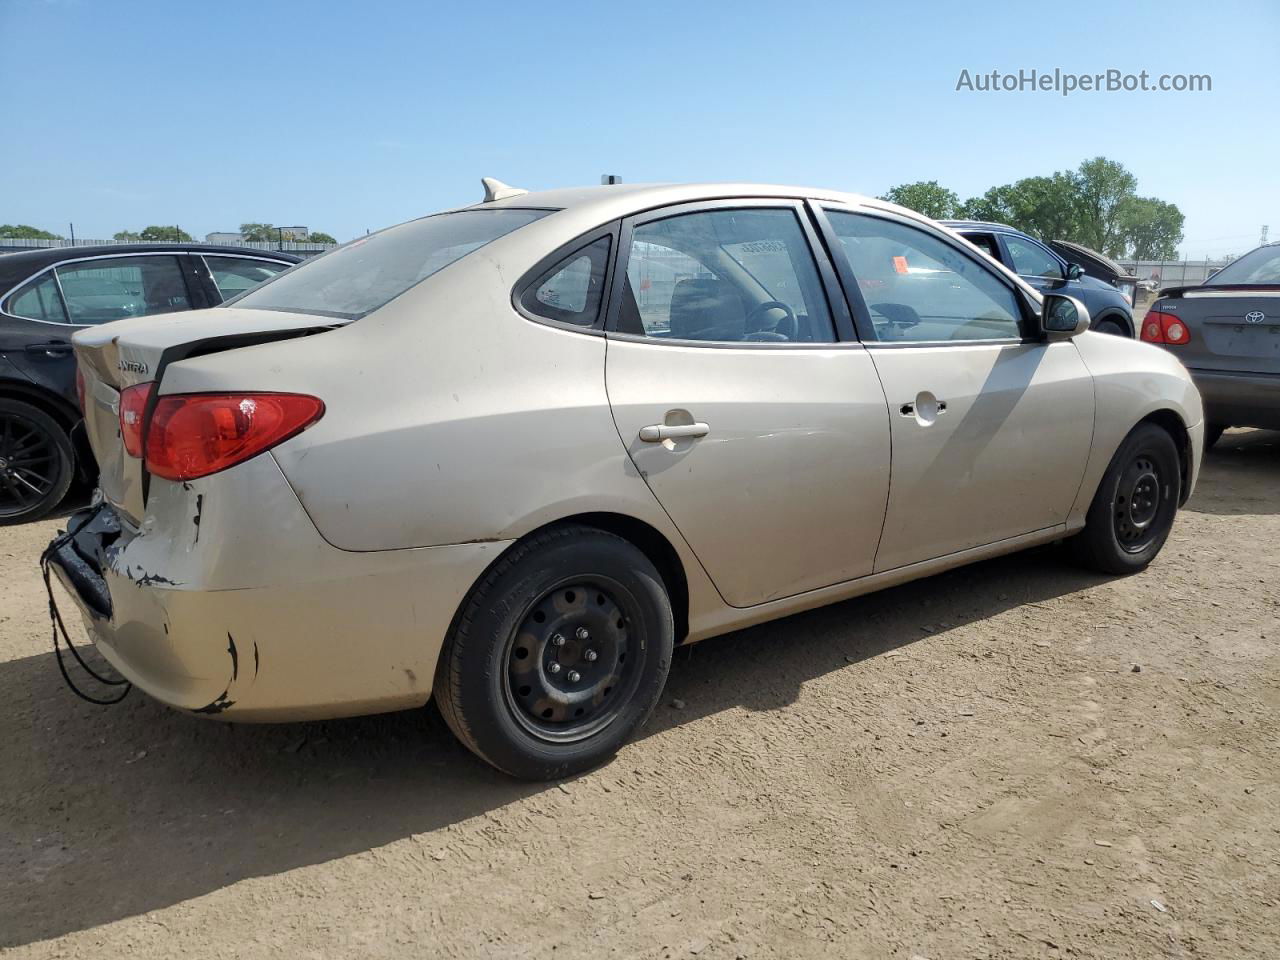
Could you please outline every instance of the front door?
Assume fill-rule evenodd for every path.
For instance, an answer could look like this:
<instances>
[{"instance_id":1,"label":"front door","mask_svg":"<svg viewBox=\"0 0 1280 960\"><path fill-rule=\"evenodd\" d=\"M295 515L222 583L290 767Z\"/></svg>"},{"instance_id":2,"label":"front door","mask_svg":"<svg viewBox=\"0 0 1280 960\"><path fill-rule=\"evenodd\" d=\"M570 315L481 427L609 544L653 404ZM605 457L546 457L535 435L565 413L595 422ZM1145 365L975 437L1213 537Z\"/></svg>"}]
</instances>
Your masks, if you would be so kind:
<instances>
[{"instance_id":1,"label":"front door","mask_svg":"<svg viewBox=\"0 0 1280 960\"><path fill-rule=\"evenodd\" d=\"M890 499L875 571L879 572L1062 525L1078 491L1091 445L1094 410L1093 382L1072 342L1034 343L1024 338L1026 318L1013 285L977 257L944 237L902 220L830 209L825 213L848 261L841 265L864 320L861 331L884 387L890 411L893 453Z\"/></svg>"},{"instance_id":2,"label":"front door","mask_svg":"<svg viewBox=\"0 0 1280 960\"><path fill-rule=\"evenodd\" d=\"M831 305L819 269L826 269L800 206L781 201L658 212L624 225L612 305L605 381L619 433L633 462L729 604L742 608L870 574L883 521L889 480L889 426L884 394L867 350L857 343L835 343Z\"/></svg>"}]
</instances>

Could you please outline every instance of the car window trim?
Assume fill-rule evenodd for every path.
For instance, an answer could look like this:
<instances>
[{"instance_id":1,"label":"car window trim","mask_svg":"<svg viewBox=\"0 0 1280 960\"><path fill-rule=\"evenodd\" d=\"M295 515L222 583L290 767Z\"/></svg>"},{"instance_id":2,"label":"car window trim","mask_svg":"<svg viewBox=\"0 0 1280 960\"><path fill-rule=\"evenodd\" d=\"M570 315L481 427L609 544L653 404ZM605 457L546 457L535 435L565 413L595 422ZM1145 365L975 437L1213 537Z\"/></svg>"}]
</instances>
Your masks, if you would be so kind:
<instances>
[{"instance_id":1,"label":"car window trim","mask_svg":"<svg viewBox=\"0 0 1280 960\"><path fill-rule=\"evenodd\" d=\"M567 330L583 334L599 336L603 335L610 299L615 262L618 255L621 220L615 220L578 235L538 260L535 264L523 273L511 290L511 304L518 314L532 322L558 329ZM600 306L595 320L591 325L576 324L538 315L525 308L521 302L524 295L548 270L601 239L610 238L609 254L607 258Z\"/></svg>"},{"instance_id":2,"label":"car window trim","mask_svg":"<svg viewBox=\"0 0 1280 960\"><path fill-rule=\"evenodd\" d=\"M13 295L23 287L49 271L54 271L61 297L61 283L56 274L57 268L72 264L99 260L149 256L172 256L180 258L184 255L203 252L184 249L157 250L95 255L69 258L51 263L29 275L0 295L0 315L28 322L44 323L52 326L69 327L85 327L93 325L70 322L70 313L64 299L63 306L68 318L67 322L50 321L20 316L9 311L9 302ZM287 264L291 266L297 265L267 257L249 257L249 259L258 259Z\"/></svg>"},{"instance_id":3,"label":"car window trim","mask_svg":"<svg viewBox=\"0 0 1280 960\"><path fill-rule=\"evenodd\" d=\"M1026 293L1015 281L995 270L982 260L991 258L965 240L956 238L911 218L874 208L854 207L828 201L816 201L812 205L822 233L832 248L836 271L853 312L854 324L863 343L869 346L903 348L989 344L1042 343L1041 339L1034 335L1036 315ZM827 215L827 210L883 220L919 230L942 241L1008 288L1013 294L1019 310L1019 337L997 338L975 340L882 341L878 337L866 303L838 234Z\"/></svg>"},{"instance_id":4,"label":"car window trim","mask_svg":"<svg viewBox=\"0 0 1280 960\"><path fill-rule=\"evenodd\" d=\"M840 290L826 249L809 216L807 199L795 197L732 197L672 204L640 211L622 219L612 265L612 275L603 331L607 337L626 341L665 345L742 349L799 349L832 348L851 341L856 344L848 306ZM716 341L658 338L623 332L617 329L633 233L636 226L681 215L707 211L729 209L770 209L789 210L795 216L818 273L820 291L825 300L831 322L833 339L818 342Z\"/></svg>"}]
</instances>

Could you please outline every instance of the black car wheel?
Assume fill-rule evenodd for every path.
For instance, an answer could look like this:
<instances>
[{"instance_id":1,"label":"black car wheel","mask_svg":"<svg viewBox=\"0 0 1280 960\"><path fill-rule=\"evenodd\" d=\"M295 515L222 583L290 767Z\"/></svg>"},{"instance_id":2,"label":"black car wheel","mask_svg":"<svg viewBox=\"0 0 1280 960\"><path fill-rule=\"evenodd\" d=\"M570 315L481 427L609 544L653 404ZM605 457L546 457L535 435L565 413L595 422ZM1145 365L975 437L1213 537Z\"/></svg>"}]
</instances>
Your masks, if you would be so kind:
<instances>
[{"instance_id":1,"label":"black car wheel","mask_svg":"<svg viewBox=\"0 0 1280 960\"><path fill-rule=\"evenodd\" d=\"M57 507L64 497L72 481L74 468L74 452L69 436L54 419L35 406L16 400L0 399L0 524L14 524L34 520L44 516Z\"/></svg>"},{"instance_id":2,"label":"black car wheel","mask_svg":"<svg viewBox=\"0 0 1280 960\"><path fill-rule=\"evenodd\" d=\"M1097 323L1093 329L1097 332L1118 336L1127 336L1126 330L1118 321L1110 319L1104 319Z\"/></svg>"},{"instance_id":3,"label":"black car wheel","mask_svg":"<svg viewBox=\"0 0 1280 960\"><path fill-rule=\"evenodd\" d=\"M1123 574L1140 572L1156 557L1167 538L1177 512L1181 491L1181 474L1178 451L1169 432L1156 424L1146 423L1137 426L1122 443L1102 479L1088 513L1085 529L1071 540L1078 557L1087 565L1106 573Z\"/></svg>"},{"instance_id":4,"label":"black car wheel","mask_svg":"<svg viewBox=\"0 0 1280 960\"><path fill-rule=\"evenodd\" d=\"M434 687L436 701L449 727L468 748L500 770L522 779L543 780L563 777L594 767L612 756L653 711L665 683L673 648L673 617L663 580L646 556L630 542L595 528L569 526L550 529L511 549L472 592L441 654Z\"/></svg>"},{"instance_id":5,"label":"black car wheel","mask_svg":"<svg viewBox=\"0 0 1280 960\"><path fill-rule=\"evenodd\" d=\"M1204 447L1206 451L1215 446L1221 438L1227 427L1222 424L1208 423L1205 428Z\"/></svg>"}]
</instances>

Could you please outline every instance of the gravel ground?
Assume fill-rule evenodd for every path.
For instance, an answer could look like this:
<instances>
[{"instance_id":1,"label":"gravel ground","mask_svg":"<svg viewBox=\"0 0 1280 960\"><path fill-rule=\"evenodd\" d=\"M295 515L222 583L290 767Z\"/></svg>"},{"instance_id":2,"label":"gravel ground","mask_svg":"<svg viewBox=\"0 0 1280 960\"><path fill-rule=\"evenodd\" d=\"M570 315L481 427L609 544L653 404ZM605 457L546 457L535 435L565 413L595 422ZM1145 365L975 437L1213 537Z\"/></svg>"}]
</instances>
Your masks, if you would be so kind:
<instances>
[{"instance_id":1,"label":"gravel ground","mask_svg":"<svg viewBox=\"0 0 1280 960\"><path fill-rule=\"evenodd\" d=\"M55 667L36 556L57 522L0 530L0 948L13 957L804 957L1133 957L1273 958L1280 955L1280 654L1280 434L1233 431L1207 460L1201 485L1156 565L1138 577L1109 580L1072 568L1054 548L1002 559L679 650L664 703L638 739L602 770L558 785L521 785L492 772L454 744L433 711L306 725L236 728L162 709L136 693L115 709L82 704L65 689Z\"/></svg>"}]
</instances>

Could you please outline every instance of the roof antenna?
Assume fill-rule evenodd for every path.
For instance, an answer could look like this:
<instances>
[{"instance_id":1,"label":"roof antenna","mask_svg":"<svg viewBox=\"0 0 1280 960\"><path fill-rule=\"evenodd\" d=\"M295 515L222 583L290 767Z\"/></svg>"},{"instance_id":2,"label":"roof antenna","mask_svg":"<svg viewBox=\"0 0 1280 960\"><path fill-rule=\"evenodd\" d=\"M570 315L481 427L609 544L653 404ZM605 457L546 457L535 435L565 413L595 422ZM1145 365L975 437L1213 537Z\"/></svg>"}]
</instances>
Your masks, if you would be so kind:
<instances>
[{"instance_id":1,"label":"roof antenna","mask_svg":"<svg viewBox=\"0 0 1280 960\"><path fill-rule=\"evenodd\" d=\"M613 185L622 183L622 177L619 175L610 175L606 174L601 176L601 185Z\"/></svg>"},{"instance_id":2,"label":"roof antenna","mask_svg":"<svg viewBox=\"0 0 1280 960\"><path fill-rule=\"evenodd\" d=\"M520 188L514 187L494 178L482 176L481 181L485 191L484 202L491 202L527 194L530 191Z\"/></svg>"}]
</instances>

